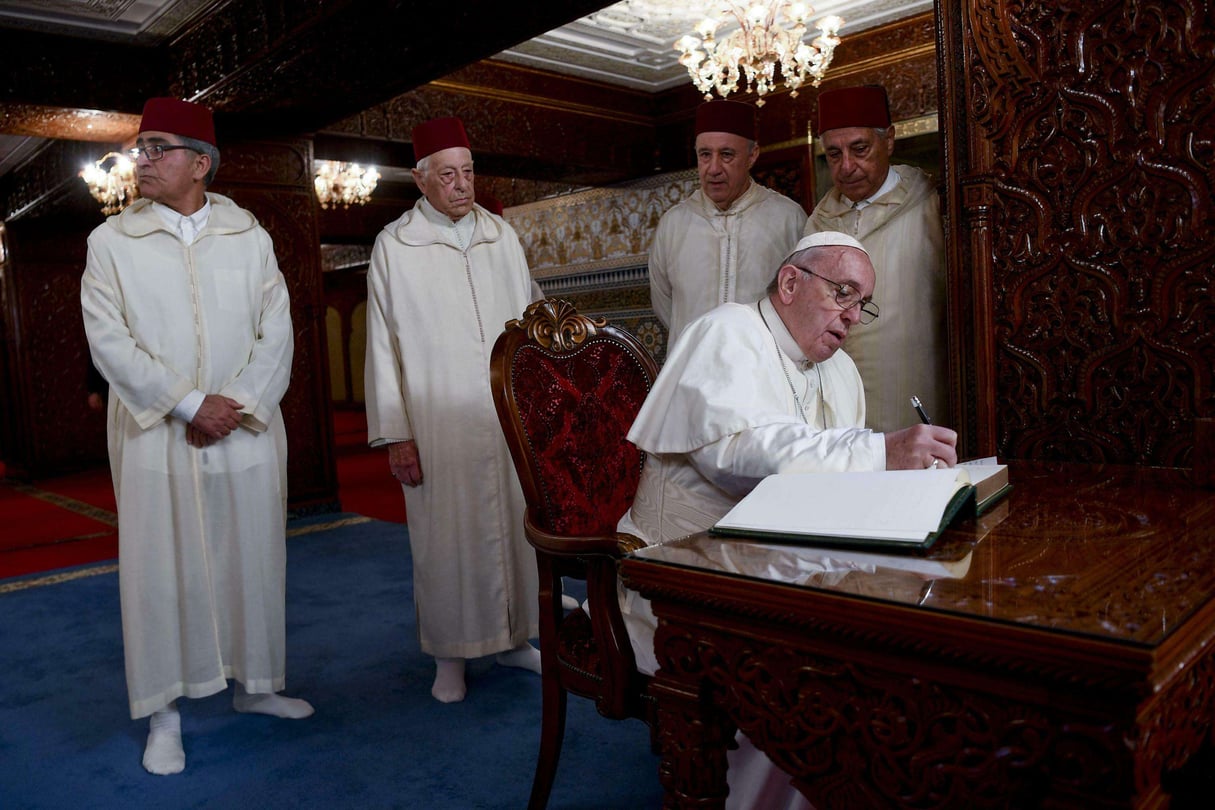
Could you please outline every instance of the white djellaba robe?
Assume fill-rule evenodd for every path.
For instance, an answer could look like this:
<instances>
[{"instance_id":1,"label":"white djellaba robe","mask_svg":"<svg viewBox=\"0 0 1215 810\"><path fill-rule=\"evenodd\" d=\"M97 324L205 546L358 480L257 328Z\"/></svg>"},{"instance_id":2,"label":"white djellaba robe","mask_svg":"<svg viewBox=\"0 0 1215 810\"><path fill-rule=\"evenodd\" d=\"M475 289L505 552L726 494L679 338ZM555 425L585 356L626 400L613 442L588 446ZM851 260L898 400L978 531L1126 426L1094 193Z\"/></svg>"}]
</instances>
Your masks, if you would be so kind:
<instances>
[{"instance_id":1,"label":"white djellaba robe","mask_svg":"<svg viewBox=\"0 0 1215 810\"><path fill-rule=\"evenodd\" d=\"M92 231L81 289L84 322L94 363L110 384L107 439L119 514L119 575L126 674L132 718L148 716L180 697L203 697L225 689L229 678L240 681L251 694L284 689L285 647L285 578L286 438L278 406L290 379L293 344L288 295L269 236L252 215L225 197L209 193L211 212L205 229L187 246L148 200L142 198ZM193 390L230 397L243 404L241 426L206 449L187 445L185 423L170 413Z\"/></svg>"},{"instance_id":2,"label":"white djellaba robe","mask_svg":"<svg viewBox=\"0 0 1215 810\"><path fill-rule=\"evenodd\" d=\"M489 384L489 353L508 320L519 318L532 299L531 277L517 235L503 219L476 205L469 214L475 221L467 248L462 248L456 229L423 198L377 236L368 271L368 338L365 375L369 442L373 447L410 439L417 441L424 483L404 489L413 564L414 597L421 651L440 658L472 658L512 649L538 634L537 575L535 557L523 534L524 500L496 413Z\"/></svg>"},{"instance_id":3,"label":"white djellaba robe","mask_svg":"<svg viewBox=\"0 0 1215 810\"><path fill-rule=\"evenodd\" d=\"M649 255L651 305L657 317L667 326L671 348L688 323L725 302L753 303L764 295L767 286L800 238L807 219L804 209L796 202L753 181L745 192L723 212L699 190L667 211L658 222Z\"/></svg>"},{"instance_id":4,"label":"white djellaba robe","mask_svg":"<svg viewBox=\"0 0 1215 810\"><path fill-rule=\"evenodd\" d=\"M946 277L943 228L937 192L930 176L915 167L900 165L890 167L898 178L895 188L855 211L851 201L832 188L817 205L805 227L805 235L821 231L839 231L857 238L867 250L876 272L874 300L882 308L879 319L850 333L844 347L856 364L864 382L868 411L868 426L877 431L895 431L918 421L909 403L912 395L918 396L928 414L942 422L948 419L948 344L946 326Z\"/></svg>"},{"instance_id":5,"label":"white djellaba robe","mask_svg":"<svg viewBox=\"0 0 1215 810\"><path fill-rule=\"evenodd\" d=\"M628 439L648 454L633 505L617 526L652 545L708 529L769 473L874 470L885 469L885 438L864 428L865 404L861 381L852 360L841 350L822 363L809 363L766 296L755 305L727 304L692 322L674 347L630 431ZM781 770L739 733L739 749L728 752L729 808L805 808L809 804ZM652 674L658 666L652 643L657 623L649 602L634 591L621 588L621 608L639 669Z\"/></svg>"}]
</instances>

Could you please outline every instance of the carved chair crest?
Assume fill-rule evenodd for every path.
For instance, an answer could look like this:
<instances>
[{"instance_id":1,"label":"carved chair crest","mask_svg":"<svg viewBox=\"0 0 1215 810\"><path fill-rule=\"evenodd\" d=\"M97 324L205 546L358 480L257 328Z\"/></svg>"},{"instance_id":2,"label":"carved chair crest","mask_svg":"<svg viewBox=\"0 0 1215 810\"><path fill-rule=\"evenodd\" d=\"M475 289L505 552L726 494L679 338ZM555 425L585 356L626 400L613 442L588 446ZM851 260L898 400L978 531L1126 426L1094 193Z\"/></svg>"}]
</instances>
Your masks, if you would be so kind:
<instances>
[{"instance_id":1,"label":"carved chair crest","mask_svg":"<svg viewBox=\"0 0 1215 810\"><path fill-rule=\"evenodd\" d=\"M504 327L508 330L515 329L524 329L529 339L557 354L572 351L608 324L605 318L594 318L578 313L573 305L566 301L558 299L542 299L531 304L527 307L522 318L509 320Z\"/></svg>"}]
</instances>

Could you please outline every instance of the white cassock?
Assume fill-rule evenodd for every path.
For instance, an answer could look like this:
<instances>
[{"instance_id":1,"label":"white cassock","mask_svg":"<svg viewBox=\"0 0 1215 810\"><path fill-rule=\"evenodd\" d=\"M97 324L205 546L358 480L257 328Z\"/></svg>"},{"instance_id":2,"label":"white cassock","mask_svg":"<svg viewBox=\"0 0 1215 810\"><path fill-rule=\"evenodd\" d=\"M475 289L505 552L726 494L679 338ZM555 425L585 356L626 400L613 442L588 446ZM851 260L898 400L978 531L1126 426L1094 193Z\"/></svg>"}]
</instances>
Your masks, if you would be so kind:
<instances>
[{"instance_id":1,"label":"white cassock","mask_svg":"<svg viewBox=\"0 0 1215 810\"><path fill-rule=\"evenodd\" d=\"M627 437L647 454L635 502L617 527L654 544L708 529L769 473L874 470L885 469L885 438L864 428L865 404L860 378L850 358L841 350L824 362L809 363L766 297L754 305L726 304L690 324L673 349ZM782 773L740 733L740 749L729 753L730 808L805 807L806 801ZM640 670L653 674L658 664L652 647L656 622L649 602L634 591L621 589L621 608Z\"/></svg>"},{"instance_id":2,"label":"white cassock","mask_svg":"<svg viewBox=\"0 0 1215 810\"><path fill-rule=\"evenodd\" d=\"M850 333L843 347L854 360L864 382L868 412L868 427L888 433L918 421L909 403L912 395L918 396L929 414L942 423L948 419L948 347L946 327L946 290L944 240L938 193L929 175L914 167L898 165L890 168L898 178L894 188L858 210L834 188L817 205L805 227L806 235L822 231L839 231L854 237L864 245L875 268L876 282L873 299L881 308L880 318Z\"/></svg>"},{"instance_id":3,"label":"white cassock","mask_svg":"<svg viewBox=\"0 0 1215 810\"><path fill-rule=\"evenodd\" d=\"M421 650L439 658L472 658L512 649L538 633L537 577L535 557L523 534L524 500L497 417L489 385L489 353L508 320L520 318L534 295L529 272L517 235L503 219L476 205L457 228L423 198L377 236L368 271L368 334L366 388L369 442L373 447L410 439L417 441L423 475L421 486L404 488L414 573L414 594Z\"/></svg>"},{"instance_id":4,"label":"white cassock","mask_svg":"<svg viewBox=\"0 0 1215 810\"><path fill-rule=\"evenodd\" d=\"M648 256L652 309L668 329L671 348L688 323L725 302L753 303L758 300L800 238L806 222L805 210L795 201L752 181L750 187L724 212L699 190L667 211L659 221Z\"/></svg>"},{"instance_id":5,"label":"white cassock","mask_svg":"<svg viewBox=\"0 0 1215 810\"><path fill-rule=\"evenodd\" d=\"M286 439L278 406L290 379L293 343L287 288L277 265L270 237L252 215L225 197L209 193L211 211L205 228L189 245L171 230L150 200L139 200L92 231L81 289L83 314L93 360L110 385L107 439L119 514L120 591L127 681L132 718L147 716L179 697L203 697L225 689L229 678L239 680L251 694L273 692L284 688ZM186 423L170 415L174 407L194 390L231 397L244 405L241 426L206 449L186 444Z\"/></svg>"}]
</instances>

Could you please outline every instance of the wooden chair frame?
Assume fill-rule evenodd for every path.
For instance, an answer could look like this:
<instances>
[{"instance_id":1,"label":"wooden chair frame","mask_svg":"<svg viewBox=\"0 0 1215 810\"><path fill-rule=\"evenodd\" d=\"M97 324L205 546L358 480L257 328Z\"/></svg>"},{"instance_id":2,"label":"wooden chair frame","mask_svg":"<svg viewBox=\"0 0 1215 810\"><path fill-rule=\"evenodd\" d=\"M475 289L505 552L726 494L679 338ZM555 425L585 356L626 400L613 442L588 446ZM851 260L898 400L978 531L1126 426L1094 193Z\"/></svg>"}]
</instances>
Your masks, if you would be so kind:
<instances>
[{"instance_id":1,"label":"wooden chair frame","mask_svg":"<svg viewBox=\"0 0 1215 810\"><path fill-rule=\"evenodd\" d=\"M540 469L520 414L513 377L514 362L521 348L567 359L605 340L638 365L648 390L657 373L656 363L642 345L630 334L602 320L580 315L571 303L558 299L547 299L530 304L522 318L507 323L491 354L491 384L497 413L526 499L525 535L536 552L539 577L540 635L543 698L541 744L528 808L542 810L548 803L563 740L568 692L595 700L599 713L611 719L641 718L653 728L653 702L647 695L650 678L638 672L617 599L618 562L623 555L645 544L633 535L608 531L592 535L563 535L552 531L545 522L550 511ZM580 608L566 613L562 606L562 576L586 581L589 617ZM639 453L637 475L645 456Z\"/></svg>"}]
</instances>

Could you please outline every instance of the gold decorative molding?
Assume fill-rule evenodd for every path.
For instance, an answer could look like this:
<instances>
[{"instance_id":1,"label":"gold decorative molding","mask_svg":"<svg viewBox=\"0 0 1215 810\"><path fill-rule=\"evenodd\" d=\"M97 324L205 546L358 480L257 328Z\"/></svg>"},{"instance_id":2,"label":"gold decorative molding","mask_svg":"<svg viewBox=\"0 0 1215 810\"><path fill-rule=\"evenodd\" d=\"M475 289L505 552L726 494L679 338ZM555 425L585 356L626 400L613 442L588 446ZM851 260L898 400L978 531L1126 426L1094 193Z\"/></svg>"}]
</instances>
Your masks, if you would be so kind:
<instances>
[{"instance_id":1,"label":"gold decorative molding","mask_svg":"<svg viewBox=\"0 0 1215 810\"><path fill-rule=\"evenodd\" d=\"M894 123L896 140L927 134L936 133L939 129L939 118L937 112ZM815 155L823 155L821 140L814 139L811 129L812 122L807 119L807 134L805 138L792 139L768 145L761 145L761 153L783 150L789 148L806 146L809 142L814 141Z\"/></svg>"}]
</instances>

